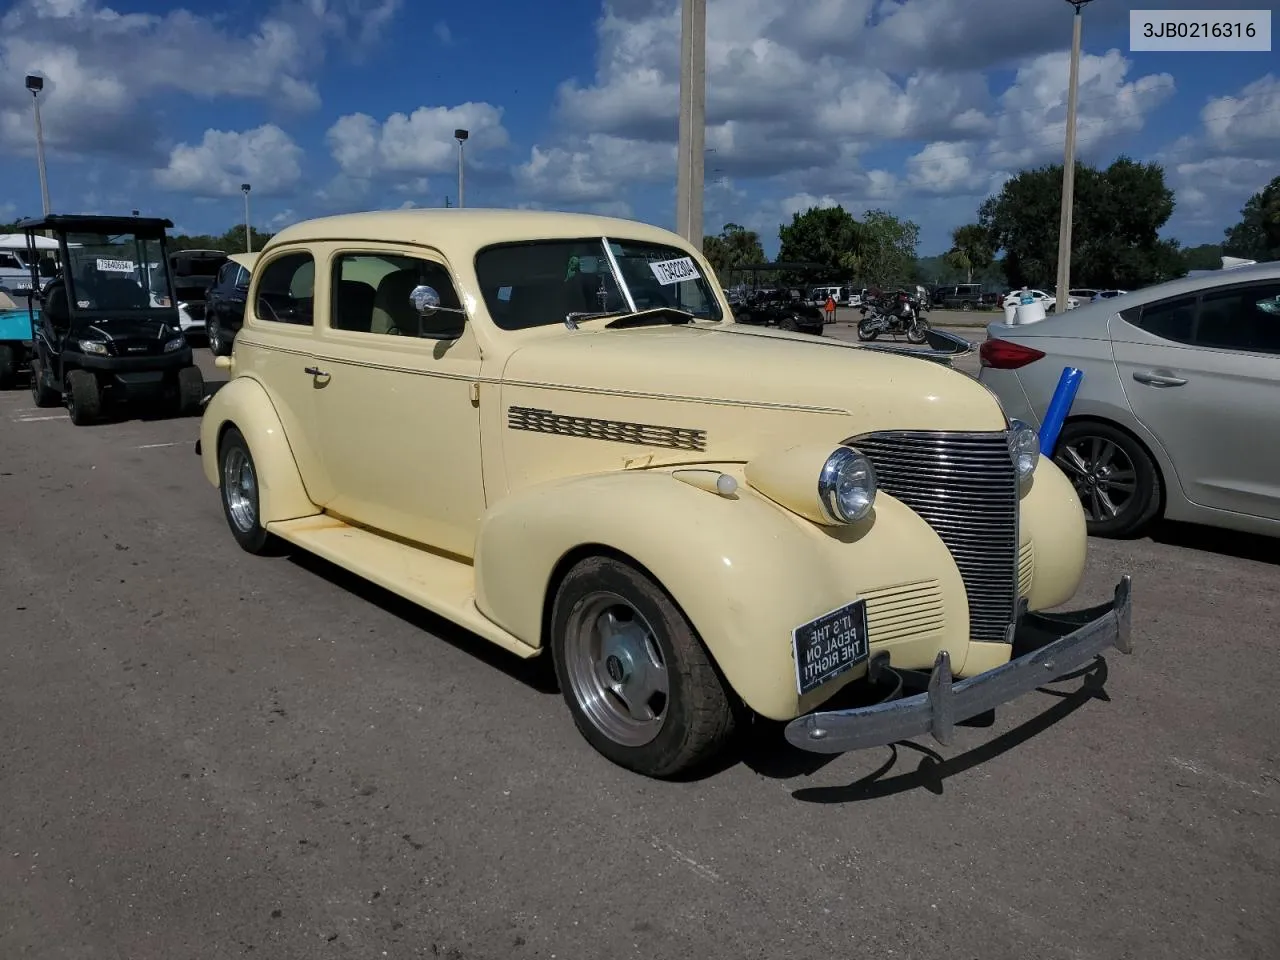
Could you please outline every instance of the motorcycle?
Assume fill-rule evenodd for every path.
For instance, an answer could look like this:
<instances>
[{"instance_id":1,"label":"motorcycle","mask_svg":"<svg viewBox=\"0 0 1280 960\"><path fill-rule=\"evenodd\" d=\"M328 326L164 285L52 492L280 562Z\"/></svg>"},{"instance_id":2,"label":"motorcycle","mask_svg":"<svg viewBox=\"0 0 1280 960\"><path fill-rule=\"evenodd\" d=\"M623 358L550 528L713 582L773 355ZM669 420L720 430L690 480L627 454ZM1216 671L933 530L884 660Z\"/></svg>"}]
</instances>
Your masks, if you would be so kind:
<instances>
[{"instance_id":1,"label":"motorcycle","mask_svg":"<svg viewBox=\"0 0 1280 960\"><path fill-rule=\"evenodd\" d=\"M858 336L860 340L869 341L874 340L882 333L893 335L905 334L911 344L922 344L926 342L929 325L918 300L901 289L893 293L874 299L859 308L864 317L858 322Z\"/></svg>"}]
</instances>

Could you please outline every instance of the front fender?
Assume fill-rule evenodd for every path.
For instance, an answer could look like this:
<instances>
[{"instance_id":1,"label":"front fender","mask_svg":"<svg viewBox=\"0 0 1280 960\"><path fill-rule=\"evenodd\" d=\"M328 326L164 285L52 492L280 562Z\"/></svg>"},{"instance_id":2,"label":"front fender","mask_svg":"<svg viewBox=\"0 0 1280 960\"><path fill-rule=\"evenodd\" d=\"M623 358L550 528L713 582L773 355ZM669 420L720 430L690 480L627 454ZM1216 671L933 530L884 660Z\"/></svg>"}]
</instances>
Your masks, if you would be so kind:
<instances>
[{"instance_id":1,"label":"front fender","mask_svg":"<svg viewBox=\"0 0 1280 960\"><path fill-rule=\"evenodd\" d=\"M214 487L219 487L219 442L226 426L233 425L244 435L254 461L258 481L260 523L264 526L269 523L316 515L322 511L308 498L282 423L264 387L251 377L241 376L234 378L213 394L205 408L200 427L201 463L206 478Z\"/></svg>"},{"instance_id":2,"label":"front fender","mask_svg":"<svg viewBox=\"0 0 1280 960\"><path fill-rule=\"evenodd\" d=\"M1042 455L1028 488L1022 495L1020 519L1023 542L1030 540L1034 552L1031 559L1030 588L1026 595L1029 609L1035 611L1047 610L1070 600L1078 590L1085 571L1087 547L1087 526L1079 498L1065 473L1050 459Z\"/></svg>"},{"instance_id":3,"label":"front fender","mask_svg":"<svg viewBox=\"0 0 1280 960\"><path fill-rule=\"evenodd\" d=\"M730 497L706 491L657 470L620 472L552 481L515 493L496 504L483 521L475 551L476 606L487 617L526 643L541 647L544 608L552 576L562 558L583 545L598 545L623 553L645 567L671 595L690 620L733 689L756 713L784 721L816 707L847 683L866 675L863 666L803 698L798 697L790 635L795 627L861 597L867 598L873 650L887 649L895 666L930 667L940 649L948 649L955 663L963 663L968 647L968 605L962 581L946 547L916 514L882 493L870 518L856 525L822 529L762 497L742 482Z\"/></svg>"}]
</instances>

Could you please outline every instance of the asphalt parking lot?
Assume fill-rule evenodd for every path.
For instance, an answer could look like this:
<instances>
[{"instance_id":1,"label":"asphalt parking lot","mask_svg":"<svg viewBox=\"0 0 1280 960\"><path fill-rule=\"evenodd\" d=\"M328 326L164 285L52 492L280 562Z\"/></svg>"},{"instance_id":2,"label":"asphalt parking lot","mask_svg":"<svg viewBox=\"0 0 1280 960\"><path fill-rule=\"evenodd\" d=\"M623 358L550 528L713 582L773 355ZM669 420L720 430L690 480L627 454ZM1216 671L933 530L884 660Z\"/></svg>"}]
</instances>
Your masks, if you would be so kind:
<instances>
[{"instance_id":1,"label":"asphalt parking lot","mask_svg":"<svg viewBox=\"0 0 1280 960\"><path fill-rule=\"evenodd\" d=\"M291 958L822 958L1273 958L1280 954L1280 752L1274 624L1280 620L1280 564L1274 543L1185 528L1129 543L1091 541L1089 574L1075 605L1105 601L1122 573L1134 576L1134 655L1108 655L1104 691L1077 693L1079 680L1054 685L1004 710L989 729L963 729L950 749L926 741L827 760L788 749L775 726L754 729L733 763L691 783L652 783L619 770L591 751L538 671L308 556L254 559L236 547L193 450L197 419L132 420L76 429L61 410L36 410L23 389L0 395L0 957ZM207 378L222 379L201 349Z\"/></svg>"}]
</instances>

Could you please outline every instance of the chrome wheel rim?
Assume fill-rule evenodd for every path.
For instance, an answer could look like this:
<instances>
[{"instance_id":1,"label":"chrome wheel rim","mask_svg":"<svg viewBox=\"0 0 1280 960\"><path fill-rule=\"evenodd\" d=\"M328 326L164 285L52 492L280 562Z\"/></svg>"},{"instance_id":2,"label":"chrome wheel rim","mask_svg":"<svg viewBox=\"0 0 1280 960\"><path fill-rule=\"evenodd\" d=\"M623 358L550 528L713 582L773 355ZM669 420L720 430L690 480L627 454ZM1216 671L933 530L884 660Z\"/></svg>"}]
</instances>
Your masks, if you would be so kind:
<instances>
[{"instance_id":1,"label":"chrome wheel rim","mask_svg":"<svg viewBox=\"0 0 1280 960\"><path fill-rule=\"evenodd\" d=\"M216 323L209 321L207 324L207 335L211 352L217 354L221 348L221 340Z\"/></svg>"},{"instance_id":2,"label":"chrome wheel rim","mask_svg":"<svg viewBox=\"0 0 1280 960\"><path fill-rule=\"evenodd\" d=\"M641 747L655 740L665 723L669 702L669 673L652 628L633 605L617 594L597 591L577 603L568 620L564 648L568 678L573 698L592 725L610 740L627 747Z\"/></svg>"},{"instance_id":3,"label":"chrome wheel rim","mask_svg":"<svg viewBox=\"0 0 1280 960\"><path fill-rule=\"evenodd\" d=\"M1130 507L1137 490L1136 468L1132 460L1118 444L1104 437L1086 436L1064 445L1055 460L1065 471L1077 493L1087 516L1091 521L1102 522L1116 519Z\"/></svg>"},{"instance_id":4,"label":"chrome wheel rim","mask_svg":"<svg viewBox=\"0 0 1280 960\"><path fill-rule=\"evenodd\" d=\"M229 514L236 529L245 534L251 533L256 528L256 478L251 461L245 452L237 447L233 447L225 456L223 468L223 493Z\"/></svg>"}]
</instances>

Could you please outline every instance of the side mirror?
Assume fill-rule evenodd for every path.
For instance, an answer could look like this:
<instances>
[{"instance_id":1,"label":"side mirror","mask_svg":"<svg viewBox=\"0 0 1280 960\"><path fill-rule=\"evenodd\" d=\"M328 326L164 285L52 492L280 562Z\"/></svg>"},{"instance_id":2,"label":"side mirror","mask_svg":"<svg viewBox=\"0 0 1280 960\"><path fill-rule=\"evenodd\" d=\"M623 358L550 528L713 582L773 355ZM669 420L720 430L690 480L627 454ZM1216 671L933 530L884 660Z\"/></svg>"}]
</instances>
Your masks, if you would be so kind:
<instances>
[{"instance_id":1,"label":"side mirror","mask_svg":"<svg viewBox=\"0 0 1280 960\"><path fill-rule=\"evenodd\" d=\"M420 324L419 334L420 338L447 341L459 339L465 330L465 314L460 309L441 307L439 293L433 287L418 284L410 293L410 300L420 319L437 318L432 324Z\"/></svg>"}]
</instances>

